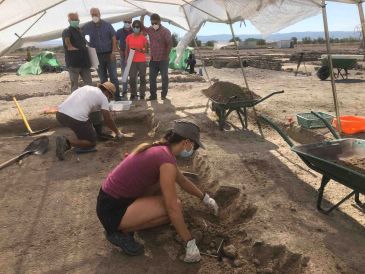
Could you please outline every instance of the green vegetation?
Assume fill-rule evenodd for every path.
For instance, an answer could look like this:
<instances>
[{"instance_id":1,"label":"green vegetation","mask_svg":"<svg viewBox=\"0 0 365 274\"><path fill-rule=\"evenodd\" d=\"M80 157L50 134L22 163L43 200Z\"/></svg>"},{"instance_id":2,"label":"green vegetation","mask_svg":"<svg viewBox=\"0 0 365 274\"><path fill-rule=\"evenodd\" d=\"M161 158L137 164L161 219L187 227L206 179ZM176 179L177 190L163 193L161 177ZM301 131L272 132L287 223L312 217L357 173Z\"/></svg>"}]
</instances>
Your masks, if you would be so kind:
<instances>
[{"instance_id":1,"label":"green vegetation","mask_svg":"<svg viewBox=\"0 0 365 274\"><path fill-rule=\"evenodd\" d=\"M207 41L206 44L207 47L214 47L214 43L218 42L217 41L211 40L209 41Z\"/></svg>"},{"instance_id":2,"label":"green vegetation","mask_svg":"<svg viewBox=\"0 0 365 274\"><path fill-rule=\"evenodd\" d=\"M349 43L360 42L360 39L352 37L347 37L349 38L330 38L330 42L333 43ZM315 39L313 39L309 37L304 37L301 42L303 44L323 44L325 43L325 39L321 37L319 37Z\"/></svg>"}]
</instances>

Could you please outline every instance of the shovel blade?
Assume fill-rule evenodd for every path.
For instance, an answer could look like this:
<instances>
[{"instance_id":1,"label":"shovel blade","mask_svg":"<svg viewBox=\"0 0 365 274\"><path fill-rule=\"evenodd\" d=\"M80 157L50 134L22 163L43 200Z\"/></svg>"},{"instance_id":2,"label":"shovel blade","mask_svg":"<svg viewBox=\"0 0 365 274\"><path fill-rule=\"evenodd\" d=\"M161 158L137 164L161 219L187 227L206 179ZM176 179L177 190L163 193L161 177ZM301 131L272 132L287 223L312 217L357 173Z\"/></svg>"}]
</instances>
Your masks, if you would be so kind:
<instances>
[{"instance_id":1,"label":"shovel blade","mask_svg":"<svg viewBox=\"0 0 365 274\"><path fill-rule=\"evenodd\" d=\"M25 148L24 152L28 152L32 154L42 155L48 151L49 139L47 136L43 136L34 140Z\"/></svg>"}]
</instances>

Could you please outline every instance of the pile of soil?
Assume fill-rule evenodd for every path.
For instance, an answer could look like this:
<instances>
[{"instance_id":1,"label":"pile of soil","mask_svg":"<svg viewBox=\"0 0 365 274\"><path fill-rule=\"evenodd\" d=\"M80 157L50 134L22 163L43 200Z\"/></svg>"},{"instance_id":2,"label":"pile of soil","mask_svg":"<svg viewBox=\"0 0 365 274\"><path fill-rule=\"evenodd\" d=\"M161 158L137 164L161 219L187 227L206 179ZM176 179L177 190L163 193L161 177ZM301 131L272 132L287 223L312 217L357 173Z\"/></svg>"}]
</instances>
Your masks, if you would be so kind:
<instances>
[{"instance_id":1,"label":"pile of soil","mask_svg":"<svg viewBox=\"0 0 365 274\"><path fill-rule=\"evenodd\" d=\"M354 170L363 174L365 174L365 158L356 157L355 155L355 157L340 159L338 162L338 163L346 166Z\"/></svg>"},{"instance_id":2,"label":"pile of soil","mask_svg":"<svg viewBox=\"0 0 365 274\"><path fill-rule=\"evenodd\" d=\"M248 89L235 84L230 82L217 82L208 88L209 89L202 90L202 93L209 98L217 102L223 103L227 103L228 101L232 102L247 101L253 100L261 98L261 97ZM235 98L230 100L233 96Z\"/></svg>"}]
</instances>

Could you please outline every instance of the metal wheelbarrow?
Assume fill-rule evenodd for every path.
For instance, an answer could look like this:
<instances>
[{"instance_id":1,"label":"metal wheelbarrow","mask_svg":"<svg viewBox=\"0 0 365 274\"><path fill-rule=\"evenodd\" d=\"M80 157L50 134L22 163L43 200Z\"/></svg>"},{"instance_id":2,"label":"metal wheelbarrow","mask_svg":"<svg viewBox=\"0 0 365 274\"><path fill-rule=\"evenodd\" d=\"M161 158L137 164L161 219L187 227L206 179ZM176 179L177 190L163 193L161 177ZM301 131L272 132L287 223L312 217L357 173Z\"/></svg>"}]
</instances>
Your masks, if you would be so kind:
<instances>
[{"instance_id":1,"label":"metal wheelbarrow","mask_svg":"<svg viewBox=\"0 0 365 274\"><path fill-rule=\"evenodd\" d=\"M336 140L318 143L295 146L284 131L282 130L268 118L264 116L260 116L260 119L268 124L276 130L290 146L292 151L294 151L304 162L308 167L321 174L322 174L321 184L318 190L317 209L321 212L327 214L340 206L344 202L353 196L357 205L364 210L365 204L360 201L360 194L365 195L365 170L360 170L352 166L347 165L344 160L356 157L360 159L365 159L365 140L352 138L340 139L337 133L325 119L313 112L312 112L324 122L336 139ZM325 188L331 179L353 190L337 203L328 209L323 209L322 204L323 196Z\"/></svg>"},{"instance_id":2,"label":"metal wheelbarrow","mask_svg":"<svg viewBox=\"0 0 365 274\"><path fill-rule=\"evenodd\" d=\"M342 79L348 79L348 70L354 68L358 61L364 60L364 56L362 55L342 55L340 54L336 55L332 55L332 58L333 68L338 70L336 71L338 72L334 72L334 75L337 80L341 75ZM318 79L325 80L330 76L330 71L329 67L328 56L326 55L322 55L321 58L322 66L317 72ZM346 73L342 74L342 69Z\"/></svg>"},{"instance_id":3,"label":"metal wheelbarrow","mask_svg":"<svg viewBox=\"0 0 365 274\"><path fill-rule=\"evenodd\" d=\"M284 93L284 90L282 91L273 92L266 96L262 98L249 100L237 100L237 96L233 96L225 103L216 101L211 98L209 98L212 102L212 110L217 114L219 127L222 130L224 130L224 126L226 125L228 116L234 111L236 112L240 120L243 129L247 129L248 125L247 108L252 107L260 103L274 95Z\"/></svg>"}]
</instances>

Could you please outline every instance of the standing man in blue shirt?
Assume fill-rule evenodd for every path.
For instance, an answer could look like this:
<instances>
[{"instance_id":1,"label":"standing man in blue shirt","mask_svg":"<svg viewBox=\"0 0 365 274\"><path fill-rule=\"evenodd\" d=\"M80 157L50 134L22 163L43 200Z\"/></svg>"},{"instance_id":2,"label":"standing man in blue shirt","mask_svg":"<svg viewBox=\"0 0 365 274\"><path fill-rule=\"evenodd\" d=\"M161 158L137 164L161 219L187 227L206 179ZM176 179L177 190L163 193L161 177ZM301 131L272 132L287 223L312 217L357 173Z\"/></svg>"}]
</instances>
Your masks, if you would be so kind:
<instances>
[{"instance_id":1,"label":"standing man in blue shirt","mask_svg":"<svg viewBox=\"0 0 365 274\"><path fill-rule=\"evenodd\" d=\"M132 18L129 17L124 20L124 24L123 28L117 30L116 34L116 38L118 42L120 55L121 70L122 76L123 74L126 66L127 56L125 56L126 44L126 37L131 34L133 33L132 27L131 26L132 22ZM122 83L123 88L122 93L122 97L127 98L128 81L124 83Z\"/></svg>"},{"instance_id":2,"label":"standing man in blue shirt","mask_svg":"<svg viewBox=\"0 0 365 274\"><path fill-rule=\"evenodd\" d=\"M96 8L91 8L90 13L92 21L87 23L82 29L84 35L89 35L90 39L89 45L96 49L97 54L99 62L98 73L101 83L108 81L108 75L109 73L110 81L116 86L115 100L120 100L119 85L117 74L116 56L117 48L116 32L115 31L111 24L101 19L100 9Z\"/></svg>"}]
</instances>

